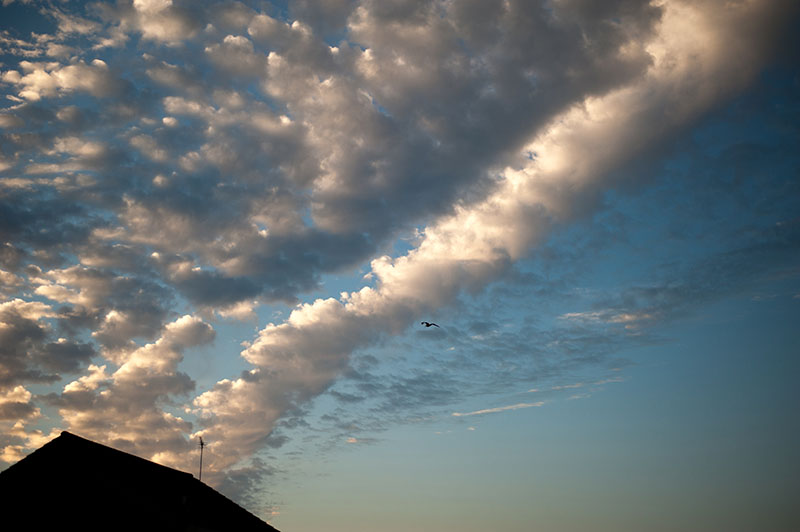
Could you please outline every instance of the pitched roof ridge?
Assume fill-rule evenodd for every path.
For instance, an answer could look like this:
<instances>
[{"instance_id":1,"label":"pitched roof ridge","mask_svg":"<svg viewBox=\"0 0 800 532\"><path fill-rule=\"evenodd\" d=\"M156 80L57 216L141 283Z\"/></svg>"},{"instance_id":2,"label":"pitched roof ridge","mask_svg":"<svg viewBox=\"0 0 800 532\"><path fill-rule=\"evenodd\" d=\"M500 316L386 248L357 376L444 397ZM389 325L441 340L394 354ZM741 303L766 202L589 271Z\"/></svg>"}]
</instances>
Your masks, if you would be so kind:
<instances>
[{"instance_id":1,"label":"pitched roof ridge","mask_svg":"<svg viewBox=\"0 0 800 532\"><path fill-rule=\"evenodd\" d=\"M191 473L155 462L152 460L118 448L86 438L64 430L60 435L49 442L45 446L60 439L68 440L73 439L73 441L82 443L87 446L93 446L117 453L131 459L139 460L145 462L149 467L162 468L175 473L179 473L183 475L187 475L194 479L194 475Z\"/></svg>"},{"instance_id":2,"label":"pitched roof ridge","mask_svg":"<svg viewBox=\"0 0 800 532\"><path fill-rule=\"evenodd\" d=\"M273 527L245 508L187 472L172 468L66 431L62 433L0 473L0 494L20 507L31 510L43 500L56 509L54 515L41 517L54 523L68 514L72 520L86 518L88 514L80 501L89 493L92 499L104 501L88 530L97 530L118 506L123 511L130 511L125 505L137 501L146 511L128 516L127 525L149 523L148 519L160 518L202 527L208 530L225 530L225 523L235 525L234 529L249 530L276 531ZM34 500L25 494L37 491L39 499Z\"/></svg>"}]
</instances>

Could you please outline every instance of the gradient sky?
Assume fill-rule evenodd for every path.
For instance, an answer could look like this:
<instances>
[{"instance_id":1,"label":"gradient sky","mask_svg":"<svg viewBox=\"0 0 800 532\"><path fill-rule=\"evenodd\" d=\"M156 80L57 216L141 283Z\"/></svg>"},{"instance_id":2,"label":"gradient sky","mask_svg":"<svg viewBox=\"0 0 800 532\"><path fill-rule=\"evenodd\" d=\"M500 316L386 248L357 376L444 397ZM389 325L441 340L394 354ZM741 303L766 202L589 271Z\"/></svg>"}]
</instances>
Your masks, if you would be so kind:
<instances>
[{"instance_id":1,"label":"gradient sky","mask_svg":"<svg viewBox=\"0 0 800 532\"><path fill-rule=\"evenodd\" d=\"M202 479L284 531L787 531L800 529L800 361L800 87L797 1L554 0L211 2L156 0L89 2L3 0L0 14L0 467L7 467L65 430L196 474L199 436L207 442Z\"/></svg>"}]
</instances>

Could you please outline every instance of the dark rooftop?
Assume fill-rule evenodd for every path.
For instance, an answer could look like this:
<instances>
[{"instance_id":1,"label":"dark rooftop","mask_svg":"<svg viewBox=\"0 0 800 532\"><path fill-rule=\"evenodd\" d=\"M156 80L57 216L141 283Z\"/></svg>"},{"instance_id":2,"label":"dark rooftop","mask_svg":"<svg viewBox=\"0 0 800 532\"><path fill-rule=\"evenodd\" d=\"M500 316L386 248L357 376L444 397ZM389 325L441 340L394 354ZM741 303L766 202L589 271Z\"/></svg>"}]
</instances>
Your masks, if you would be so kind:
<instances>
[{"instance_id":1,"label":"dark rooftop","mask_svg":"<svg viewBox=\"0 0 800 532\"><path fill-rule=\"evenodd\" d=\"M0 473L0 494L5 520L16 515L26 530L42 530L52 527L82 530L157 530L210 532L219 531L248 531L277 532L274 528L187 473L158 464L63 431L59 436L17 463Z\"/></svg>"}]
</instances>

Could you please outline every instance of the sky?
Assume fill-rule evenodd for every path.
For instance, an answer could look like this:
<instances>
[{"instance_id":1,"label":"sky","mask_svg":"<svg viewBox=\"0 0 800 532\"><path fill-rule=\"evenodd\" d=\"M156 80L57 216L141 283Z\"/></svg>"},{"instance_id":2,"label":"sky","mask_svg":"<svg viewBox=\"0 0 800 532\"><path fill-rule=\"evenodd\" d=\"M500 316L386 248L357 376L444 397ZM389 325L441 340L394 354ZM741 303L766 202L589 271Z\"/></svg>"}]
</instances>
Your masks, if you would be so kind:
<instances>
[{"instance_id":1,"label":"sky","mask_svg":"<svg viewBox=\"0 0 800 532\"><path fill-rule=\"evenodd\" d=\"M150 0L103 2L2 0L0 21L0 468L8 467L65 430L184 471L199 472L199 437L204 439L203 480L284 531L787 531L800 529L800 386L800 117L799 4L790 0L552 0L201 2Z\"/></svg>"}]
</instances>

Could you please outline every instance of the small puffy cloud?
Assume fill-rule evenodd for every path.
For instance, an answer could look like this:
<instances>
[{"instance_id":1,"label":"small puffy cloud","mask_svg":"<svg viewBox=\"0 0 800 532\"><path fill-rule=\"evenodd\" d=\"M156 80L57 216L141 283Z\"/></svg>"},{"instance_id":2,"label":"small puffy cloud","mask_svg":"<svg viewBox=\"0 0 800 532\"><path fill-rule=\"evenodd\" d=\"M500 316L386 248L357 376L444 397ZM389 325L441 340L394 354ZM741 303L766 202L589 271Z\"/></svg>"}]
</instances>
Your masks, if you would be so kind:
<instances>
[{"instance_id":1,"label":"small puffy cloud","mask_svg":"<svg viewBox=\"0 0 800 532\"><path fill-rule=\"evenodd\" d=\"M128 275L119 275L108 269L77 265L66 268L41 272L34 282L38 285L34 292L55 302L73 306L63 317L84 324L89 323L93 328L92 337L104 346L113 349L124 347L135 337L150 339L161 329L165 313L163 305L170 298L163 288L150 281ZM120 260L129 257L129 251L124 247L113 247L104 255L100 265L117 265L113 254L118 253ZM92 259L88 258L87 262L92 263Z\"/></svg>"},{"instance_id":2,"label":"small puffy cloud","mask_svg":"<svg viewBox=\"0 0 800 532\"><path fill-rule=\"evenodd\" d=\"M23 284L24 280L22 278L11 272L0 270L0 293L4 293L8 291L15 290L15 288Z\"/></svg>"},{"instance_id":3,"label":"small puffy cloud","mask_svg":"<svg viewBox=\"0 0 800 532\"><path fill-rule=\"evenodd\" d=\"M255 312L255 308L258 304L257 301L242 301L229 306L216 309L215 311L220 317L244 321L254 321L257 317Z\"/></svg>"},{"instance_id":4,"label":"small puffy cloud","mask_svg":"<svg viewBox=\"0 0 800 532\"><path fill-rule=\"evenodd\" d=\"M4 420L26 420L40 415L40 411L31 403L32 394L20 384L12 388L8 388L4 390L0 387L0 422Z\"/></svg>"},{"instance_id":5,"label":"small puffy cloud","mask_svg":"<svg viewBox=\"0 0 800 532\"><path fill-rule=\"evenodd\" d=\"M92 337L106 349L113 350L130 348L133 338L142 337L147 338L151 336L154 328L158 328L160 323L151 319L143 319L139 313L113 309L103 317L96 330L92 332Z\"/></svg>"},{"instance_id":6,"label":"small puffy cloud","mask_svg":"<svg viewBox=\"0 0 800 532\"><path fill-rule=\"evenodd\" d=\"M65 137L56 139L54 146L54 151L67 154L78 157L89 159L95 159L103 156L106 152L106 147L104 143L76 137Z\"/></svg>"},{"instance_id":7,"label":"small puffy cloud","mask_svg":"<svg viewBox=\"0 0 800 532\"><path fill-rule=\"evenodd\" d=\"M72 373L82 368L96 353L93 345L63 338L55 338L55 330L50 321L59 316L50 306L38 301L27 301L17 298L0 304L0 387L5 387L24 382L52 382L58 380L61 373Z\"/></svg>"},{"instance_id":8,"label":"small puffy cloud","mask_svg":"<svg viewBox=\"0 0 800 532\"><path fill-rule=\"evenodd\" d=\"M172 0L133 0L133 6L138 12L150 15L161 13L163 11L173 5Z\"/></svg>"},{"instance_id":9,"label":"small puffy cloud","mask_svg":"<svg viewBox=\"0 0 800 532\"><path fill-rule=\"evenodd\" d=\"M60 434L59 429L54 429L47 433L40 430L29 430L22 420L10 420L4 421L0 420L0 455L0 461L10 464L14 463L25 457L31 450L35 450Z\"/></svg>"},{"instance_id":10,"label":"small puffy cloud","mask_svg":"<svg viewBox=\"0 0 800 532\"><path fill-rule=\"evenodd\" d=\"M64 58L69 56L76 50L69 46L64 45L55 43L50 43L47 48L46 55L51 57Z\"/></svg>"},{"instance_id":11,"label":"small puffy cloud","mask_svg":"<svg viewBox=\"0 0 800 532\"><path fill-rule=\"evenodd\" d=\"M11 129L20 127L25 124L22 119L15 115L7 113L0 113L0 128Z\"/></svg>"},{"instance_id":12,"label":"small puffy cloud","mask_svg":"<svg viewBox=\"0 0 800 532\"><path fill-rule=\"evenodd\" d=\"M76 380L69 383L62 389L66 393L78 392L82 391L89 392L97 389L100 385L110 383L110 377L106 372L106 365L99 366L91 364L87 369L87 374L80 377Z\"/></svg>"},{"instance_id":13,"label":"small puffy cloud","mask_svg":"<svg viewBox=\"0 0 800 532\"><path fill-rule=\"evenodd\" d=\"M197 317L186 315L167 325L162 338L176 349L181 350L191 347L201 345L214 341L215 334L212 327Z\"/></svg>"},{"instance_id":14,"label":"small puffy cloud","mask_svg":"<svg viewBox=\"0 0 800 532\"><path fill-rule=\"evenodd\" d=\"M3 72L0 76L0 80L7 83L18 83L21 81L22 77L18 71L14 70L8 70Z\"/></svg>"},{"instance_id":15,"label":"small puffy cloud","mask_svg":"<svg viewBox=\"0 0 800 532\"><path fill-rule=\"evenodd\" d=\"M106 297L110 295L111 287L114 277L111 273L95 269L81 267L76 265L64 269L52 270L44 273L43 277L38 280L37 294L58 302L87 307L94 307L103 303Z\"/></svg>"},{"instance_id":16,"label":"small puffy cloud","mask_svg":"<svg viewBox=\"0 0 800 532\"><path fill-rule=\"evenodd\" d=\"M94 59L89 65L82 61L64 66L57 63L38 63L24 62L23 68L26 74L19 76L12 76L4 74L5 81L11 81L19 87L18 96L24 99L35 102L47 97L52 97L72 91L84 91L96 97L107 97L119 95L127 88L126 84L109 71L107 64L99 59Z\"/></svg>"},{"instance_id":17,"label":"small puffy cloud","mask_svg":"<svg viewBox=\"0 0 800 532\"><path fill-rule=\"evenodd\" d=\"M290 25L265 14L261 13L253 17L249 22L247 29L248 34L256 41L267 42L276 45L284 45L290 39L291 31Z\"/></svg>"},{"instance_id":18,"label":"small puffy cloud","mask_svg":"<svg viewBox=\"0 0 800 532\"><path fill-rule=\"evenodd\" d=\"M169 152L156 142L156 140L150 136L145 134L142 134L131 137L130 144L141 152L146 157L153 161L160 162L168 161L169 156Z\"/></svg>"},{"instance_id":19,"label":"small puffy cloud","mask_svg":"<svg viewBox=\"0 0 800 532\"><path fill-rule=\"evenodd\" d=\"M171 0L134 0L131 10L122 5L115 14L123 26L129 26L140 32L143 38L175 45L186 39L193 37L200 28L199 14L187 7L174 5Z\"/></svg>"},{"instance_id":20,"label":"small puffy cloud","mask_svg":"<svg viewBox=\"0 0 800 532\"><path fill-rule=\"evenodd\" d=\"M260 77L265 70L267 59L264 54L256 53L252 42L246 37L239 35L227 35L221 43L207 47L205 51L211 61L217 65L224 71L239 75Z\"/></svg>"},{"instance_id":21,"label":"small puffy cloud","mask_svg":"<svg viewBox=\"0 0 800 532\"><path fill-rule=\"evenodd\" d=\"M51 327L43 318L53 318L56 314L50 306L37 301L27 301L18 298L0 304L0 349L2 353L0 360L0 385L6 386L20 382L29 381L48 381L55 380L56 376L43 372L32 360L32 352L38 351L41 345L47 341L50 336Z\"/></svg>"},{"instance_id":22,"label":"small puffy cloud","mask_svg":"<svg viewBox=\"0 0 800 532\"><path fill-rule=\"evenodd\" d=\"M43 367L64 373L71 373L77 371L83 367L86 362L96 355L95 347L91 344L63 338L59 338L56 340L45 344L41 346L39 351L34 355L34 360Z\"/></svg>"}]
</instances>

